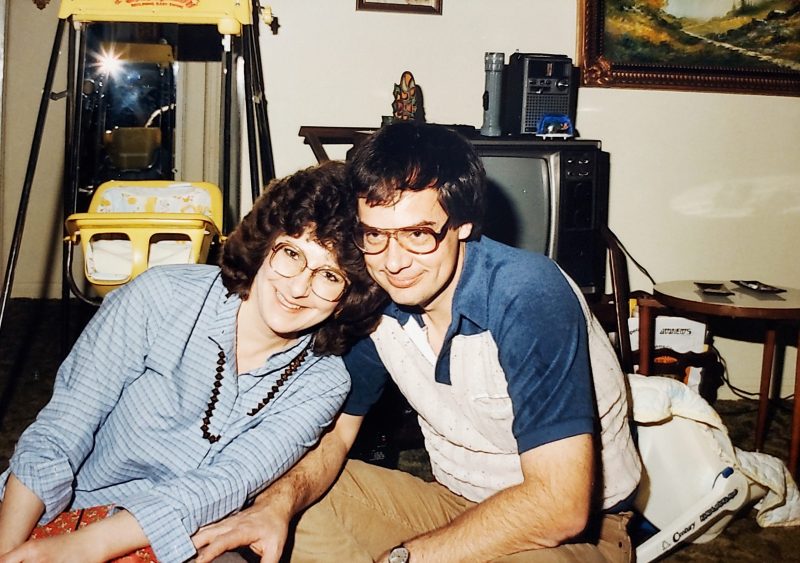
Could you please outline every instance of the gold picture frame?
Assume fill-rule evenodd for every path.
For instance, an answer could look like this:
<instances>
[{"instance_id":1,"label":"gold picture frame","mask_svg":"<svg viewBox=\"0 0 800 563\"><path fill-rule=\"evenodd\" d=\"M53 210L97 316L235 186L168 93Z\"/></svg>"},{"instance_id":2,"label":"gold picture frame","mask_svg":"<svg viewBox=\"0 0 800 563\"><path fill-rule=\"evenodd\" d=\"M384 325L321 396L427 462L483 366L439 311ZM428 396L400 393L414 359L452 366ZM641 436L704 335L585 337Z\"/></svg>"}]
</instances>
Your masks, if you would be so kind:
<instances>
[{"instance_id":1,"label":"gold picture frame","mask_svg":"<svg viewBox=\"0 0 800 563\"><path fill-rule=\"evenodd\" d=\"M443 0L356 0L356 10L390 12L409 13L430 14L441 15Z\"/></svg>"},{"instance_id":2,"label":"gold picture frame","mask_svg":"<svg viewBox=\"0 0 800 563\"><path fill-rule=\"evenodd\" d=\"M787 11L774 8L780 1L755 5L745 2L723 16L702 20L669 14L656 2L644 0L579 0L579 64L582 75L582 86L719 92L795 96L800 96L800 62L797 58L796 28L800 26L800 14L797 9ZM782 52L774 49L774 34L769 31L780 27L789 32L788 46ZM764 32L752 31L759 26L764 27ZM787 5L798 6L790 0L785 0ZM770 52L779 54L767 60ZM693 4L702 8L704 1Z\"/></svg>"}]
</instances>

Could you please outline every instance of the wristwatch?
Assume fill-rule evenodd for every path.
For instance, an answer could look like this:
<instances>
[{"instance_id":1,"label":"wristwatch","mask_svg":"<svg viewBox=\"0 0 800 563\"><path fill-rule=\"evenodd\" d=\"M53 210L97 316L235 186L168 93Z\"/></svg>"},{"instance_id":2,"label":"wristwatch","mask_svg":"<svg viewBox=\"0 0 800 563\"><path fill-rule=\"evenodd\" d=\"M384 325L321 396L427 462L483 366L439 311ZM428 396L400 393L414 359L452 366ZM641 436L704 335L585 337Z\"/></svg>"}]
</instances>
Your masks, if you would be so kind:
<instances>
[{"instance_id":1,"label":"wristwatch","mask_svg":"<svg viewBox=\"0 0 800 563\"><path fill-rule=\"evenodd\" d=\"M409 563L410 559L410 554L409 550L405 546L401 544L391 549L388 558L388 563Z\"/></svg>"}]
</instances>

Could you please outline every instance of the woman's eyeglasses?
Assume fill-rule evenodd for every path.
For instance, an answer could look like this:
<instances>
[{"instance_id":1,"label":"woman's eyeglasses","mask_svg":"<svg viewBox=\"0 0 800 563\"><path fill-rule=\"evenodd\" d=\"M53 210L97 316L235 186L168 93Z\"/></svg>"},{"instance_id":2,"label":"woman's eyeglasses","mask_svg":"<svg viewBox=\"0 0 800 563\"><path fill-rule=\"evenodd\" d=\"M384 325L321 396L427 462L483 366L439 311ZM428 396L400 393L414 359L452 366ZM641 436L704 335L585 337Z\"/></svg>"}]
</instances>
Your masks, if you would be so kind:
<instances>
[{"instance_id":1,"label":"woman's eyeglasses","mask_svg":"<svg viewBox=\"0 0 800 563\"><path fill-rule=\"evenodd\" d=\"M331 302L339 301L347 289L349 282L343 273L329 267L319 267L321 268L310 269L311 273L310 285L313 293L324 300ZM269 260L269 264L273 271L285 278L295 277L308 268L307 260L303 252L295 246L284 242L273 247Z\"/></svg>"},{"instance_id":2,"label":"woman's eyeglasses","mask_svg":"<svg viewBox=\"0 0 800 563\"><path fill-rule=\"evenodd\" d=\"M437 250L439 245L446 235L449 227L449 218L438 232L427 226L417 226L394 229L382 229L360 225L356 230L354 237L356 246L365 254L370 255L380 254L387 249L391 238L395 238L400 246L409 252L416 254L428 254Z\"/></svg>"}]
</instances>

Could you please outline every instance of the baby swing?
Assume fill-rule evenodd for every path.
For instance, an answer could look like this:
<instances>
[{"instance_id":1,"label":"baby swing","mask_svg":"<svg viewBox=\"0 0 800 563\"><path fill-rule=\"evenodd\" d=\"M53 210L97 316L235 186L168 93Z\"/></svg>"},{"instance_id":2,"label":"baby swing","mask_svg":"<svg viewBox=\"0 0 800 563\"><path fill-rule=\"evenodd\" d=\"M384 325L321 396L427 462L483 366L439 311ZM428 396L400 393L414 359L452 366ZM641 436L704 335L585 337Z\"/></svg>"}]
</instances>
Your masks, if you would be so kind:
<instances>
[{"instance_id":1,"label":"baby swing","mask_svg":"<svg viewBox=\"0 0 800 563\"><path fill-rule=\"evenodd\" d=\"M70 291L83 300L97 305L104 295L156 264L205 262L213 245L240 216L241 197L239 186L249 184L253 201L274 174L259 46L259 20L278 25L258 0L125 0L61 0L59 18L41 100L4 281L0 325L11 290L48 106L51 100L68 99L63 190L65 226L62 280L64 323L67 327ZM51 92L66 29L68 34L67 87L64 93ZM79 245L84 259L83 273L92 291L85 291L72 273L75 250ZM245 148L250 176L239 177Z\"/></svg>"},{"instance_id":2,"label":"baby swing","mask_svg":"<svg viewBox=\"0 0 800 563\"><path fill-rule=\"evenodd\" d=\"M218 187L210 183L200 182L140 181L136 182L110 181L99 186L92 198L88 212L70 215L65 223L69 235L64 240L69 246L67 271L73 292L82 296L82 291L74 280L72 269L72 247L80 242L84 258L84 275L101 298L114 288L126 283L148 268L156 265L199 263L206 261L212 241L221 239L222 215L222 195Z\"/></svg>"}]
</instances>

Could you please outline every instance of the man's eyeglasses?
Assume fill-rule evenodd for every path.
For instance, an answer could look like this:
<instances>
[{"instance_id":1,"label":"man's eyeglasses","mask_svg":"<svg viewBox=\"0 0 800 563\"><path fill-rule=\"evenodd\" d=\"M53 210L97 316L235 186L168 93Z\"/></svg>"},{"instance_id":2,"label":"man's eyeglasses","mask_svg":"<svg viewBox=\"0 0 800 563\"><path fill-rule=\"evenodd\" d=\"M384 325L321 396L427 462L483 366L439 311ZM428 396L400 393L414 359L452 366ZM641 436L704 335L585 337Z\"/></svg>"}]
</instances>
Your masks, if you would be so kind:
<instances>
[{"instance_id":1,"label":"man's eyeglasses","mask_svg":"<svg viewBox=\"0 0 800 563\"><path fill-rule=\"evenodd\" d=\"M328 267L321 267L310 270L312 274L310 283L313 293L324 300L331 302L339 301L348 287L348 280L342 272ZM290 244L283 242L273 247L269 260L269 264L272 270L283 277L290 278L297 276L307 268L307 259L301 250Z\"/></svg>"},{"instance_id":2,"label":"man's eyeglasses","mask_svg":"<svg viewBox=\"0 0 800 563\"><path fill-rule=\"evenodd\" d=\"M428 254L436 251L448 232L450 220L448 219L438 232L427 226L416 226L393 229L382 229L361 225L357 227L354 237L356 246L365 254L370 255L379 254L387 250L390 238L395 238L400 246L407 251L416 254Z\"/></svg>"}]
</instances>

